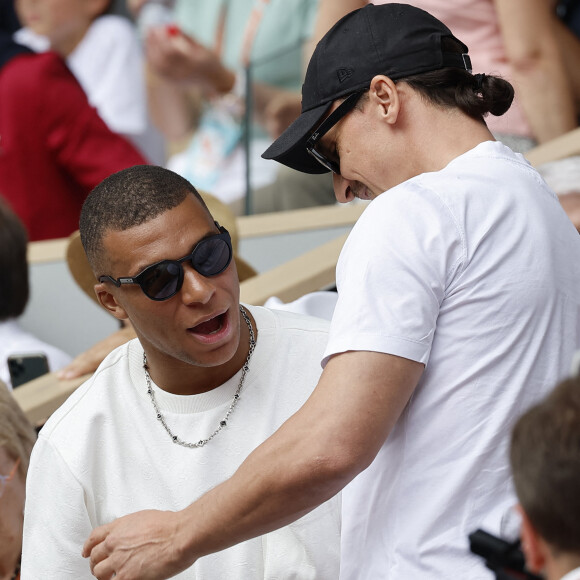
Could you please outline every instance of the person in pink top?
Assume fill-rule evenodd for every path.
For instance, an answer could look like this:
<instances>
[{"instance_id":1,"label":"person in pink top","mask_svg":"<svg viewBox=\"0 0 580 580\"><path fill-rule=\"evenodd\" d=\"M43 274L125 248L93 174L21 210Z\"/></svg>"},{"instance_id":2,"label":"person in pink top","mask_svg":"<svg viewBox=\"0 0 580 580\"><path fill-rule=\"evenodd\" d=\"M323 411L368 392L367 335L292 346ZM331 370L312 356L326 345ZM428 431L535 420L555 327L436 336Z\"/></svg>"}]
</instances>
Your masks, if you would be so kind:
<instances>
[{"instance_id":1,"label":"person in pink top","mask_svg":"<svg viewBox=\"0 0 580 580\"><path fill-rule=\"evenodd\" d=\"M429 12L442 21L470 47L470 54L474 73L492 74L503 77L514 85L516 96L511 109L504 116L486 118L487 125L494 135L512 148L523 152L537 143L543 143L571 130L578 126L572 89L559 49L557 36L555 32L556 20L550 0L411 0L402 0L403 4L412 4ZM387 4L388 0L373 0L374 4Z\"/></svg>"}]
</instances>

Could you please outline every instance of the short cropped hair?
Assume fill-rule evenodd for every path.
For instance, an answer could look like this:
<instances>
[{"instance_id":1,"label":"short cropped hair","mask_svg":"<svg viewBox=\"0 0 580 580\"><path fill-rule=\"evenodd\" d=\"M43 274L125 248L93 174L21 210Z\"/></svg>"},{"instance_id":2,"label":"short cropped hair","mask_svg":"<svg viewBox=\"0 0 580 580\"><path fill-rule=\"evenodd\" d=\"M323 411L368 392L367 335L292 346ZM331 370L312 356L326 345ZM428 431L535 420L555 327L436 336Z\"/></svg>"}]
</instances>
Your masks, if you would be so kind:
<instances>
[{"instance_id":1,"label":"short cropped hair","mask_svg":"<svg viewBox=\"0 0 580 580\"><path fill-rule=\"evenodd\" d=\"M183 177L165 168L151 165L138 165L112 174L95 187L85 200L81 211L79 228L82 243L89 262L95 272L102 267L103 255L103 238L108 231L123 231L147 222L172 209L184 201L188 194L193 194L208 213L207 206L193 185Z\"/></svg>"},{"instance_id":2,"label":"short cropped hair","mask_svg":"<svg viewBox=\"0 0 580 580\"><path fill-rule=\"evenodd\" d=\"M15 461L20 459L19 471L24 478L28 470L30 456L33 446L36 440L36 431L28 420L6 385L0 381L0 447L4 448L10 457Z\"/></svg>"},{"instance_id":3,"label":"short cropped hair","mask_svg":"<svg viewBox=\"0 0 580 580\"><path fill-rule=\"evenodd\" d=\"M29 298L29 279L27 257L27 247L28 237L25 227L17 216L4 200L0 196L0 269L1 273L0 278L0 321L19 317L24 311Z\"/></svg>"},{"instance_id":4,"label":"short cropped hair","mask_svg":"<svg viewBox=\"0 0 580 580\"><path fill-rule=\"evenodd\" d=\"M516 423L512 433L510 458L514 482L520 504L539 534L555 550L580 555L580 377L575 377L561 382L545 400L528 410Z\"/></svg>"}]
</instances>

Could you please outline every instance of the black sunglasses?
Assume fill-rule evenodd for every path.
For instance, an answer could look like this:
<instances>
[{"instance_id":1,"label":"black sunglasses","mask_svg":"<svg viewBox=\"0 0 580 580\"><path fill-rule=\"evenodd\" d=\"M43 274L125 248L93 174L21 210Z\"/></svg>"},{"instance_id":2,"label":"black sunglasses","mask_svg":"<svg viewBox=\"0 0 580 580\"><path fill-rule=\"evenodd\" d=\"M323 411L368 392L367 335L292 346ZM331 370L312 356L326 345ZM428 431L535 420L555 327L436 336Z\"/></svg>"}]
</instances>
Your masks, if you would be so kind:
<instances>
[{"instance_id":1,"label":"black sunglasses","mask_svg":"<svg viewBox=\"0 0 580 580\"><path fill-rule=\"evenodd\" d=\"M230 264L233 254L230 233L215 221L220 233L204 238L197 243L190 254L177 260L163 260L149 266L135 277L121 277L116 280L112 276L104 275L99 277L99 282L111 282L119 288L122 284L138 284L146 296L154 301L162 301L171 298L181 289L184 277L183 262L190 261L191 265L197 272L205 277L216 276L225 270Z\"/></svg>"},{"instance_id":2,"label":"black sunglasses","mask_svg":"<svg viewBox=\"0 0 580 580\"><path fill-rule=\"evenodd\" d=\"M323 136L346 115L353 110L360 98L368 89L366 89L350 94L320 125L311 135L306 143L306 151L324 167L334 173L340 176L340 161L334 161L329 159L315 149L316 145Z\"/></svg>"}]
</instances>

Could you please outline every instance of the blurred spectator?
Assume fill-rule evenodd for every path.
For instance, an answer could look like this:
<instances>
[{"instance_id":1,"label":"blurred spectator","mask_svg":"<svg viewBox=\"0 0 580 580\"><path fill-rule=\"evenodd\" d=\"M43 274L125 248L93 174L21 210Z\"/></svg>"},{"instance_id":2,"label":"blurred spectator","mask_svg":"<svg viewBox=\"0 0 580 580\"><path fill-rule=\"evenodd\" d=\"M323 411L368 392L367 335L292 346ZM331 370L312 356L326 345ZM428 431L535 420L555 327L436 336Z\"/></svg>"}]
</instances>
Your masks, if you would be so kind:
<instances>
[{"instance_id":1,"label":"blurred spectator","mask_svg":"<svg viewBox=\"0 0 580 580\"><path fill-rule=\"evenodd\" d=\"M558 17L555 22L556 37L558 41L561 55L563 59L570 82L572 86L575 98L577 112L580 112L580 68L578 64L580 61L580 0L552 0L556 13Z\"/></svg>"},{"instance_id":2,"label":"blurred spectator","mask_svg":"<svg viewBox=\"0 0 580 580\"><path fill-rule=\"evenodd\" d=\"M115 171L147 162L131 144L122 137L111 132L88 102L85 94L60 57L52 52L37 56L11 40L10 19L2 17L9 12L10 4L4 1L1 6L0 23L0 133L0 195L7 199L26 227L30 241L67 236L78 228L78 219L83 200L92 188L104 178Z\"/></svg>"},{"instance_id":3,"label":"blurred spectator","mask_svg":"<svg viewBox=\"0 0 580 580\"><path fill-rule=\"evenodd\" d=\"M9 38L8 34L16 32L20 28L20 24L17 18L14 8L14 0L0 0L0 21L1 25L0 30L4 33L6 33L6 38L3 38L3 42L10 39Z\"/></svg>"},{"instance_id":4,"label":"blurred spectator","mask_svg":"<svg viewBox=\"0 0 580 580\"><path fill-rule=\"evenodd\" d=\"M20 559L22 548L23 517L25 498L25 484L30 455L36 438L35 431L5 385L0 380L0 510L2 515L0 519L0 578L15 580L20 580Z\"/></svg>"},{"instance_id":5,"label":"blurred spectator","mask_svg":"<svg viewBox=\"0 0 580 580\"><path fill-rule=\"evenodd\" d=\"M565 24L580 38L580 2L577 0L555 0L558 14Z\"/></svg>"},{"instance_id":6,"label":"blurred spectator","mask_svg":"<svg viewBox=\"0 0 580 580\"><path fill-rule=\"evenodd\" d=\"M277 166L262 159L260 155L271 141L268 131L278 131L300 112L300 97L298 93L302 82L305 59L309 57L318 8L318 0L238 0L227 2L205 2L198 0L177 0L174 15L176 26L152 26L146 33L146 54L151 75L150 89L152 112L155 122L172 142L186 143L185 149L170 159L168 166L184 176L198 187L209 191L234 208L237 213L242 213L246 191L246 159L243 142L247 91L245 73L249 65L251 72L251 98L250 177L252 190L273 182L277 173ZM141 2L137 0L131 3L138 13ZM192 103L198 103L202 101L201 112Z\"/></svg>"},{"instance_id":7,"label":"blurred spectator","mask_svg":"<svg viewBox=\"0 0 580 580\"><path fill-rule=\"evenodd\" d=\"M537 168L538 171L554 191L559 195L560 203L576 228L580 231L580 157L576 156L573 156L541 164Z\"/></svg>"},{"instance_id":8,"label":"blurred spectator","mask_svg":"<svg viewBox=\"0 0 580 580\"><path fill-rule=\"evenodd\" d=\"M551 0L414 0L410 2L403 0L404 4L410 3L429 12L442 21L470 47L470 55L474 73L483 73L501 76L513 84L516 92L516 97L510 110L502 116L485 118L488 126L496 138L502 140L514 150L522 152L530 148L536 143L542 143L571 130L577 126L576 112L570 83L559 49L554 27L556 19ZM375 0L374 4L386 4L386 0Z\"/></svg>"},{"instance_id":9,"label":"blurred spectator","mask_svg":"<svg viewBox=\"0 0 580 580\"><path fill-rule=\"evenodd\" d=\"M336 204L331 174L312 175L295 171L285 166L278 166L276 180L271 184L252 191L252 209L254 213L282 211L315 206ZM281 134L301 112L301 98L299 94L294 101L282 96L273 98L264 111L265 125L271 138L277 139ZM368 0L320 0L313 38L310 44L310 54L318 40L342 17L349 12L365 5Z\"/></svg>"},{"instance_id":10,"label":"blurred spectator","mask_svg":"<svg viewBox=\"0 0 580 580\"><path fill-rule=\"evenodd\" d=\"M71 357L57 348L45 343L20 327L17 320L24 312L29 296L29 290L28 267L26 255L27 249L27 239L25 230L19 219L0 198L0 270L2 274L0 278L0 379L10 387L11 383L7 361L8 356L13 354L36 353L41 352L47 356L50 370L56 370L70 363Z\"/></svg>"},{"instance_id":11,"label":"blurred spectator","mask_svg":"<svg viewBox=\"0 0 580 580\"><path fill-rule=\"evenodd\" d=\"M510 456L514 482L519 502L522 519L521 539L528 569L533 572L545 574L546 580L580 580L580 378L576 376L559 384L545 400L528 410L517 422L512 433Z\"/></svg>"},{"instance_id":12,"label":"blurred spectator","mask_svg":"<svg viewBox=\"0 0 580 580\"><path fill-rule=\"evenodd\" d=\"M24 28L16 33L15 39L38 52L52 49L61 55L87 95L88 99L111 130L128 138L151 163L164 164L166 156L163 138L150 122L144 76L142 52L134 26L128 18L112 13L113 0L16 0L16 9Z\"/></svg>"}]
</instances>

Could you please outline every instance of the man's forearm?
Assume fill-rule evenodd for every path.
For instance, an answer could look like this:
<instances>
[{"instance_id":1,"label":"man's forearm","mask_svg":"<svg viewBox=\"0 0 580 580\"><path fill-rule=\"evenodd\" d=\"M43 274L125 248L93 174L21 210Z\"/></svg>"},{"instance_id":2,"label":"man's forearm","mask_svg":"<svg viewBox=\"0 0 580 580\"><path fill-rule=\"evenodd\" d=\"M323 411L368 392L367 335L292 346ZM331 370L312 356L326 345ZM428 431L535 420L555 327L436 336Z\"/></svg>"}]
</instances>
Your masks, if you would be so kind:
<instances>
[{"instance_id":1,"label":"man's forearm","mask_svg":"<svg viewBox=\"0 0 580 580\"><path fill-rule=\"evenodd\" d=\"M193 130L196 114L192 96L188 95L187 88L164 79L148 69L147 86L149 109L153 123L169 141L178 141L184 138Z\"/></svg>"},{"instance_id":2,"label":"man's forearm","mask_svg":"<svg viewBox=\"0 0 580 580\"><path fill-rule=\"evenodd\" d=\"M299 429L300 416L289 421L270 439L251 454L231 479L216 487L179 514L179 527L183 553L190 560L218 551L292 523L338 493L361 469L359 465L342 466L340 460L315 451L316 445L305 432L302 437L294 430Z\"/></svg>"},{"instance_id":3,"label":"man's forearm","mask_svg":"<svg viewBox=\"0 0 580 580\"><path fill-rule=\"evenodd\" d=\"M180 512L136 512L94 530L85 544L83 555L90 556L94 575L101 580L109 580L114 572L118 580L156 580L169 577L189 567L200 557L286 525L307 513L334 495L372 462L404 408L423 371L422 364L395 356L370 352L349 352L334 357L328 364L317 387L304 406L273 435L250 455L230 480L223 483Z\"/></svg>"},{"instance_id":4,"label":"man's forearm","mask_svg":"<svg viewBox=\"0 0 580 580\"><path fill-rule=\"evenodd\" d=\"M576 126L575 110L570 82L567 77L556 39L555 28L555 17L547 0L494 0L497 12L508 61L511 68L514 87L534 136L538 142L545 142L571 130Z\"/></svg>"},{"instance_id":5,"label":"man's forearm","mask_svg":"<svg viewBox=\"0 0 580 580\"><path fill-rule=\"evenodd\" d=\"M570 84L562 69L546 58L530 63L530 66L514 71L514 84L536 140L540 143L546 142L571 130L577 126L574 103ZM542 90L537 89L542 86Z\"/></svg>"},{"instance_id":6,"label":"man's forearm","mask_svg":"<svg viewBox=\"0 0 580 580\"><path fill-rule=\"evenodd\" d=\"M230 480L215 488L180 514L185 553L193 553L199 557L284 526L304 515L337 493L372 462L404 408L423 371L423 365L402 358L376 353L346 353L330 361L317 388L306 404L273 435L250 455Z\"/></svg>"},{"instance_id":7,"label":"man's forearm","mask_svg":"<svg viewBox=\"0 0 580 580\"><path fill-rule=\"evenodd\" d=\"M568 27L558 20L555 23L556 36L565 68L567 77L572 89L576 108L576 115L580 114L580 68L578 64L580 61L580 40Z\"/></svg>"}]
</instances>

